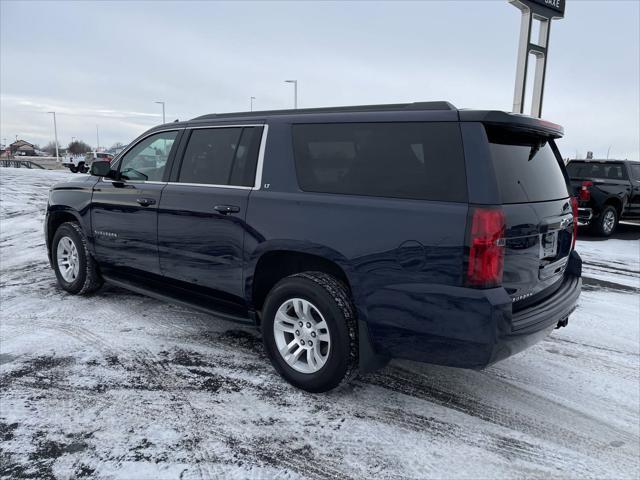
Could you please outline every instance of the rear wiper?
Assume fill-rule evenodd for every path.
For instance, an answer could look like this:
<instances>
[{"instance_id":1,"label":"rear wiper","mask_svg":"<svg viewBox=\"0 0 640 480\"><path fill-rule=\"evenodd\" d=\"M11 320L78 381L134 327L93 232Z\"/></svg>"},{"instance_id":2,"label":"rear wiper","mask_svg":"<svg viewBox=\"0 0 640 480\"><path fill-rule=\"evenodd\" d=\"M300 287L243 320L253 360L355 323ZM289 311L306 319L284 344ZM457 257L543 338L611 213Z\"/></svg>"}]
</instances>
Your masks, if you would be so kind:
<instances>
[{"instance_id":1,"label":"rear wiper","mask_svg":"<svg viewBox=\"0 0 640 480\"><path fill-rule=\"evenodd\" d=\"M529 156L528 161L531 161L535 156L541 148L542 145L541 144L537 144L537 145L531 147L531 150Z\"/></svg>"}]
</instances>

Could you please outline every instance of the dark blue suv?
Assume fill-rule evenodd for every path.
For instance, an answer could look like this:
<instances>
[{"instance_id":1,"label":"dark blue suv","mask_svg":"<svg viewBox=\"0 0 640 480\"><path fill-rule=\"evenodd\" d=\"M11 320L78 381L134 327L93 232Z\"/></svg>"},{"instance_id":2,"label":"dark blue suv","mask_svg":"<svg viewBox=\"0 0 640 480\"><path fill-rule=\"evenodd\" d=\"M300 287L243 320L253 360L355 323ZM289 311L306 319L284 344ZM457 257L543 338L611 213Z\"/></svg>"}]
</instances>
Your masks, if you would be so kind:
<instances>
[{"instance_id":1,"label":"dark blue suv","mask_svg":"<svg viewBox=\"0 0 640 480\"><path fill-rule=\"evenodd\" d=\"M155 127L136 139L112 162L93 162L91 175L52 187L46 219L46 239L50 260L61 287L74 295L94 292L105 280L125 288L261 327L267 353L278 372L292 384L309 391L327 391L361 372L373 371L393 357L467 368L481 368L522 350L545 336L554 328L566 325L581 290L581 259L574 250L576 231L576 202L569 194L567 174L554 140L564 134L561 127L539 119L495 111L458 110L446 102L422 103L211 115Z\"/></svg>"}]
</instances>

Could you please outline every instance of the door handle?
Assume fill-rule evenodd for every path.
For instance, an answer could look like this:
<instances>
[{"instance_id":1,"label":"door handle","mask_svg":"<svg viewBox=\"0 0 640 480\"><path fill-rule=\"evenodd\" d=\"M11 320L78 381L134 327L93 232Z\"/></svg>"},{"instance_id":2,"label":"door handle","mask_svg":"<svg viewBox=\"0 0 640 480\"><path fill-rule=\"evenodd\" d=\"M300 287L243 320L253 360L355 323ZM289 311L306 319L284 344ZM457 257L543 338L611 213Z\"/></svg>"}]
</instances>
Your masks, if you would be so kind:
<instances>
[{"instance_id":1,"label":"door handle","mask_svg":"<svg viewBox=\"0 0 640 480\"><path fill-rule=\"evenodd\" d=\"M137 197L136 202L142 206L146 207L152 205L156 204L156 200L152 198L138 198Z\"/></svg>"},{"instance_id":2,"label":"door handle","mask_svg":"<svg viewBox=\"0 0 640 480\"><path fill-rule=\"evenodd\" d=\"M241 210L239 206L231 205L216 205L213 209L220 213L225 215L233 213L237 213Z\"/></svg>"}]
</instances>

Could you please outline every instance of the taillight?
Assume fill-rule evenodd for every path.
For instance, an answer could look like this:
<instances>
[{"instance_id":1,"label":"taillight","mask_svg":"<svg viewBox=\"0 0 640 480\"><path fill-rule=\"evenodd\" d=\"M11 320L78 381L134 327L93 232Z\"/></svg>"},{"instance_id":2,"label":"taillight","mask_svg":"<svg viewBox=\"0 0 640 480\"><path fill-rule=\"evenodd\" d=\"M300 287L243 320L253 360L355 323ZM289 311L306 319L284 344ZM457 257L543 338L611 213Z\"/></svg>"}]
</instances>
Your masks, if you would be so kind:
<instances>
[{"instance_id":1,"label":"taillight","mask_svg":"<svg viewBox=\"0 0 640 480\"><path fill-rule=\"evenodd\" d=\"M590 199L591 192L590 192L589 188L593 186L593 182L589 181L583 181L579 192L579 200L582 201L589 201Z\"/></svg>"},{"instance_id":2,"label":"taillight","mask_svg":"<svg viewBox=\"0 0 640 480\"><path fill-rule=\"evenodd\" d=\"M577 237L578 227L578 200L572 196L570 200L571 202L573 218L573 234L572 245L571 249L572 251L575 247Z\"/></svg>"},{"instance_id":3,"label":"taillight","mask_svg":"<svg viewBox=\"0 0 640 480\"><path fill-rule=\"evenodd\" d=\"M505 244L504 234L505 230L505 220L503 211L498 208L472 207L471 226L469 238L469 253L467 269L467 285L486 288L499 285L502 281Z\"/></svg>"}]
</instances>

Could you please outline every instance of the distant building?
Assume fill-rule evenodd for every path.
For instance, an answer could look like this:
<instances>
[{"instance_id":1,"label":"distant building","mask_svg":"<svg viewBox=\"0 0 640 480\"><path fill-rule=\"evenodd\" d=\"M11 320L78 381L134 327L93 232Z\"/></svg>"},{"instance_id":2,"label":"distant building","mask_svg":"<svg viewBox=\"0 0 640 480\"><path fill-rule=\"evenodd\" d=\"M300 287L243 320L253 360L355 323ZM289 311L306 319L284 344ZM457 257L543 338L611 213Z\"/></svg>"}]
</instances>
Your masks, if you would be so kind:
<instances>
[{"instance_id":1,"label":"distant building","mask_svg":"<svg viewBox=\"0 0 640 480\"><path fill-rule=\"evenodd\" d=\"M32 144L23 140L18 140L9 145L9 148L11 155L30 156L35 156L36 154L35 146Z\"/></svg>"}]
</instances>

